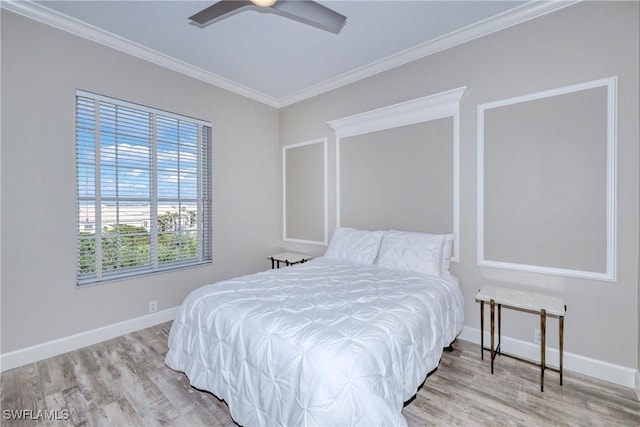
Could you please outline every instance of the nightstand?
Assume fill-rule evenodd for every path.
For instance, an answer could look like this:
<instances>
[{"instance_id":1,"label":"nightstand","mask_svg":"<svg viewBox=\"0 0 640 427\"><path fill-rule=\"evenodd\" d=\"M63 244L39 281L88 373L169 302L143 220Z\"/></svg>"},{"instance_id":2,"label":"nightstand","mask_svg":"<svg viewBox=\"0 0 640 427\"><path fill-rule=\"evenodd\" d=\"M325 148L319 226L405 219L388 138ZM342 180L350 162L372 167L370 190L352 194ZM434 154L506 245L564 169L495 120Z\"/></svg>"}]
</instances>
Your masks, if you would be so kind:
<instances>
[{"instance_id":1,"label":"nightstand","mask_svg":"<svg viewBox=\"0 0 640 427\"><path fill-rule=\"evenodd\" d=\"M271 260L271 269L280 268L280 264L283 263L287 266L306 262L312 258L311 256L303 254L290 252L284 252L269 256L268 259Z\"/></svg>"},{"instance_id":2,"label":"nightstand","mask_svg":"<svg viewBox=\"0 0 640 427\"><path fill-rule=\"evenodd\" d=\"M540 390L544 391L544 374L546 369L556 370L546 365L546 323L547 317L557 317L559 321L559 367L560 385L562 385L563 375L563 353L564 321L566 306L563 297L555 296L522 290L513 289L488 285L481 288L476 296L476 301L480 302L481 350L481 359L483 359L485 349L491 351L491 373L494 374L494 360L497 354L502 354L500 346L501 336L501 312L503 307L539 315L540 319L541 341L540 345L541 357L539 365L541 369L540 382ZM484 348L484 305L486 301L490 306L490 337L491 345L489 349ZM498 337L497 348L494 343L495 318L496 306L498 321Z\"/></svg>"}]
</instances>

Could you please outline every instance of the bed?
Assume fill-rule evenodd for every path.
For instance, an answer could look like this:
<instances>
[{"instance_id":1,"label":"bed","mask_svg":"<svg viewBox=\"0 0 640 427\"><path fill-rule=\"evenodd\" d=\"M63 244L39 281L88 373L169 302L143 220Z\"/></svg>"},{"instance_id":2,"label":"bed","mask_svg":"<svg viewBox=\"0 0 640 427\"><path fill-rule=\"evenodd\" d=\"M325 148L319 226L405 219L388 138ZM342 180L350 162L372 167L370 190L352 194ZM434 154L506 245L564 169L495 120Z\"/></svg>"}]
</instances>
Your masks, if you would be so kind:
<instances>
[{"instance_id":1,"label":"bed","mask_svg":"<svg viewBox=\"0 0 640 427\"><path fill-rule=\"evenodd\" d=\"M375 232L340 228L335 232L325 256L294 266L261 272L205 286L195 290L185 299L172 326L166 363L171 368L185 373L193 387L209 391L226 402L235 421L244 426L363 425L407 425L402 413L403 404L413 396L428 374L437 367L444 347L449 346L462 329L464 312L462 295L458 281L446 271L451 248L446 236L391 231Z\"/></svg>"}]
</instances>

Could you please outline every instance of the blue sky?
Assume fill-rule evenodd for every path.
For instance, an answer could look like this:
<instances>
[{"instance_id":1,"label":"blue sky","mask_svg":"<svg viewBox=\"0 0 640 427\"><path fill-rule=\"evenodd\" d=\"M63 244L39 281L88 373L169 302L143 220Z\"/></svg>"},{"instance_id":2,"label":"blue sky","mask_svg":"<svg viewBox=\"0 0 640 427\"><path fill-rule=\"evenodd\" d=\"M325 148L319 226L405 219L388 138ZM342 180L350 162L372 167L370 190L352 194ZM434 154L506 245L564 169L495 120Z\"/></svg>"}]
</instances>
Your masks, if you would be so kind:
<instances>
[{"instance_id":1,"label":"blue sky","mask_svg":"<svg viewBox=\"0 0 640 427\"><path fill-rule=\"evenodd\" d=\"M134 201L140 201L151 198L152 139L151 114L126 107L116 107L112 104L100 102L100 136L101 196L106 201L117 196ZM197 199L197 171L198 125L158 115L157 119L157 193L159 202L181 199ZM79 195L81 200L86 197L93 198L95 194L94 166L95 160L95 129L93 115L93 101L79 97L78 104L77 122Z\"/></svg>"}]
</instances>

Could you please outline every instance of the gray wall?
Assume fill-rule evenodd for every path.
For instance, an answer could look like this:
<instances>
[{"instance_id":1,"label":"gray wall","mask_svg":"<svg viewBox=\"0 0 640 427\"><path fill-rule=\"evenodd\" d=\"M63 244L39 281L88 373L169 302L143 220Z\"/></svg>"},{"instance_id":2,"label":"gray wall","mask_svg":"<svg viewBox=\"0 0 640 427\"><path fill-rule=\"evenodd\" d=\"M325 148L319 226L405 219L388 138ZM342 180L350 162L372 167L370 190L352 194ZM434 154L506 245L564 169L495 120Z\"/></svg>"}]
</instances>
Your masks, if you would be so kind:
<instances>
[{"instance_id":1,"label":"gray wall","mask_svg":"<svg viewBox=\"0 0 640 427\"><path fill-rule=\"evenodd\" d=\"M335 227L335 137L327 121L467 85L461 106L461 205L460 262L451 267L462 281L466 303L467 327L479 327L475 291L486 282L543 287L565 296L568 304L565 347L571 353L634 368L640 363L638 252L639 183L638 112L638 2L585 2L374 76L306 101L277 110L5 11L1 12L2 82L1 228L2 354L146 314L148 301L158 299L160 310L179 305L189 291L205 283L265 268L264 257L280 245L282 199L281 146L329 136L329 229ZM618 255L618 281L610 282L477 267L476 156L476 109L479 104L615 75L619 76ZM76 87L212 121L214 129L214 265L81 289L75 288L74 92ZM530 342L535 319L515 313L504 327L504 334ZM324 252L322 246L297 246L318 256Z\"/></svg>"},{"instance_id":2,"label":"gray wall","mask_svg":"<svg viewBox=\"0 0 640 427\"><path fill-rule=\"evenodd\" d=\"M340 139L340 221L342 226L364 229L408 229L418 231L453 232L453 121L450 117Z\"/></svg>"},{"instance_id":3,"label":"gray wall","mask_svg":"<svg viewBox=\"0 0 640 427\"><path fill-rule=\"evenodd\" d=\"M202 285L235 275L257 271L266 267L266 258L280 238L280 147L278 143L278 113L275 109L108 48L2 10L1 32L2 52L2 88L2 303L2 353L49 341L147 314L149 301L158 300L158 310L178 306L189 291ZM213 173L214 265L78 289L75 284L75 88L82 89L210 121L213 125Z\"/></svg>"},{"instance_id":4,"label":"gray wall","mask_svg":"<svg viewBox=\"0 0 640 427\"><path fill-rule=\"evenodd\" d=\"M606 86L488 109L484 113L484 171L484 259L518 264L601 273L606 273L607 223L607 93Z\"/></svg>"},{"instance_id":5,"label":"gray wall","mask_svg":"<svg viewBox=\"0 0 640 427\"><path fill-rule=\"evenodd\" d=\"M317 242L325 242L325 226L324 168L325 164L324 153L324 140L314 142L297 144L286 148L284 152L283 162L285 162L285 194L286 222L285 239L293 239Z\"/></svg>"},{"instance_id":6,"label":"gray wall","mask_svg":"<svg viewBox=\"0 0 640 427\"><path fill-rule=\"evenodd\" d=\"M565 351L575 354L632 368L638 368L638 201L639 187L638 146L639 4L635 2L584 2L337 89L333 91L282 109L280 113L280 141L284 144L329 136L329 230L335 228L335 135L326 122L424 96L467 85L467 91L461 102L460 133L461 176L460 261L452 265L452 271L461 279L466 303L466 326L479 329L479 308L473 297L484 283L506 284L511 286L541 289L564 296L568 306L565 328ZM619 96L618 137L618 280L614 282L477 266L477 122L477 107L481 104L603 78L618 75ZM509 322L503 322L503 334L527 342L532 342L534 329L537 325L536 317L509 311ZM556 325L550 324L548 339L553 347L557 341ZM322 248L301 247L311 253L322 254Z\"/></svg>"}]
</instances>

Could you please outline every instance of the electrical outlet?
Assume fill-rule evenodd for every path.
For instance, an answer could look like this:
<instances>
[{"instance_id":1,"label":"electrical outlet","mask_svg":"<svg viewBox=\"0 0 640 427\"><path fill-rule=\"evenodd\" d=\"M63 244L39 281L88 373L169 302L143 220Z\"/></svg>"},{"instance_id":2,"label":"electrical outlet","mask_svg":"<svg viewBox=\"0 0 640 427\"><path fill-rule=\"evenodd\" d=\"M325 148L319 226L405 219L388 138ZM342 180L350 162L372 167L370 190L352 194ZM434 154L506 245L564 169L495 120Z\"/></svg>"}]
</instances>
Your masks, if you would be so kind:
<instances>
[{"instance_id":1,"label":"electrical outlet","mask_svg":"<svg viewBox=\"0 0 640 427\"><path fill-rule=\"evenodd\" d=\"M537 344L541 344L541 331L539 328L535 328L534 331L534 343Z\"/></svg>"},{"instance_id":2,"label":"electrical outlet","mask_svg":"<svg viewBox=\"0 0 640 427\"><path fill-rule=\"evenodd\" d=\"M153 313L157 312L158 307L157 302L157 300L154 300L149 302L149 313Z\"/></svg>"}]
</instances>

